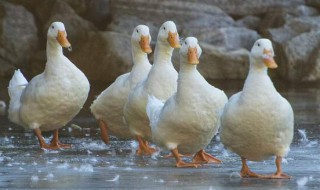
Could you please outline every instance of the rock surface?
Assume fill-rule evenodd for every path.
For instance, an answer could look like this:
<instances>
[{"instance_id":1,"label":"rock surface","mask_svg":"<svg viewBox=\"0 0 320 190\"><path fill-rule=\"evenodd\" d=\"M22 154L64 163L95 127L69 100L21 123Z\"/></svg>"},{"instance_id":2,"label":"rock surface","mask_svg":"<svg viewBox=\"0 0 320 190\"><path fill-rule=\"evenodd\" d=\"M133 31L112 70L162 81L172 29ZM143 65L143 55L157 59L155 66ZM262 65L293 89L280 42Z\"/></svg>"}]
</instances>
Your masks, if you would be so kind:
<instances>
[{"instance_id":1,"label":"rock surface","mask_svg":"<svg viewBox=\"0 0 320 190\"><path fill-rule=\"evenodd\" d=\"M120 74L127 72L131 68L132 64L130 36L123 34L112 32L90 32L87 40L82 42L78 45L80 46L79 50L72 53L70 57L71 61L75 63L81 70L85 71L87 77L92 80L101 80L107 83L113 82L114 79Z\"/></svg>"},{"instance_id":2,"label":"rock surface","mask_svg":"<svg viewBox=\"0 0 320 190\"><path fill-rule=\"evenodd\" d=\"M45 53L47 29L51 22L59 20L65 23L69 40L73 46L73 52L64 52L90 79L111 82L118 76L130 70L132 64L130 38L133 28L139 24L144 24L149 26L152 37L152 46L154 47L160 25L167 20L172 20L176 23L181 39L191 36L198 38L203 49L203 53L199 69L207 79L242 79L246 77L249 65L248 52L255 40L262 37L271 39L274 44L276 57L279 67L271 76L279 77L292 81L320 81L320 42L319 38L320 20L320 0L254 0L233 1L225 0L205 0L201 1L189 0L166 0L162 1L154 0L81 0L77 1L69 0L7 0L0 3L0 76L11 77L13 68L21 68L27 76L31 77L42 72L46 61ZM174 51L173 61L177 66L179 62L178 51ZM150 61L153 59L151 54Z\"/></svg>"},{"instance_id":3,"label":"rock surface","mask_svg":"<svg viewBox=\"0 0 320 190\"><path fill-rule=\"evenodd\" d=\"M14 69L21 67L25 67L29 61L31 56L38 46L37 27L33 15L26 10L23 6L15 5L7 2L1 1L0 4L0 77L6 76L12 74Z\"/></svg>"}]
</instances>

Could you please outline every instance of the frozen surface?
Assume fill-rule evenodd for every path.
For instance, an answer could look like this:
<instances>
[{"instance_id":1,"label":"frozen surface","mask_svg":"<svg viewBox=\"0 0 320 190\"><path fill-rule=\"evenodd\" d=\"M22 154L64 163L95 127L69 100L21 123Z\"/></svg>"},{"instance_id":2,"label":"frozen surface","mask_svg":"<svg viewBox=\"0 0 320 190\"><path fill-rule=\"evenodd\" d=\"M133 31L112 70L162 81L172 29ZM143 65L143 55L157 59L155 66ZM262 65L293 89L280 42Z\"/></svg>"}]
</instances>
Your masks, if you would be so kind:
<instances>
[{"instance_id":1,"label":"frozen surface","mask_svg":"<svg viewBox=\"0 0 320 190\"><path fill-rule=\"evenodd\" d=\"M288 156L283 161L283 170L294 177L290 180L276 180L244 179L240 178L239 173L241 166L240 158L232 152L225 150L219 142L219 137L214 138L206 150L224 162L220 164L205 165L196 169L182 169L174 167L175 163L173 158L167 159L160 157L168 152L163 152L152 157L135 157L133 149L137 148L136 142L120 140L112 137L110 145L106 145L100 140L96 122L87 111L82 112L77 118L61 130L61 142L73 144L73 149L64 150L46 151L39 149L37 140L32 131L25 131L20 127L9 122L5 116L0 116L0 188L21 188L26 189L30 188L51 189L59 188L68 189L108 188L121 189L204 189L208 190L233 189L320 189L320 149L319 145L320 135L319 127L320 121L320 91L317 86L304 86L284 88L284 84L276 86L287 99L292 103L295 113L295 137ZM256 172L266 174L275 172L274 157L262 162L248 162L251 169ZM229 95L239 90L242 86L237 84L229 87L226 91ZM52 133L43 133L47 141L51 139ZM6 98L0 94L0 100ZM224 88L222 83L220 88ZM185 160L190 161L190 157Z\"/></svg>"}]
</instances>

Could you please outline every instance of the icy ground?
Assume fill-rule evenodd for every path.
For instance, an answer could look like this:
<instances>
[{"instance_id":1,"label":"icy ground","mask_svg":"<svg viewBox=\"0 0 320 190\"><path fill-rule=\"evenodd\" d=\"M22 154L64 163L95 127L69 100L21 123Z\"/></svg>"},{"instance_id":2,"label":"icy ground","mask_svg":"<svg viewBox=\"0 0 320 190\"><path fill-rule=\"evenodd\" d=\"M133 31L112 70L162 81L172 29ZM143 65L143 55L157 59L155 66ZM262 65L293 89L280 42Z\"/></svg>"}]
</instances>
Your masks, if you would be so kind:
<instances>
[{"instance_id":1,"label":"icy ground","mask_svg":"<svg viewBox=\"0 0 320 190\"><path fill-rule=\"evenodd\" d=\"M136 143L129 141L122 141L112 138L112 143L107 146L98 138L98 131L94 128L77 129L65 128L62 132L61 142L73 144L73 148L68 150L46 151L39 149L37 140L31 132L22 133L11 128L2 133L0 140L0 188L73 188L77 189L96 188L125 188L148 189L175 189L179 188L188 189L280 189L320 189L320 152L317 135L317 131L312 129L319 126L304 126L303 129L296 130L294 143L289 154L283 162L283 170L295 178L288 180L240 179L239 174L241 163L239 157L223 148L216 138L212 142L208 147L207 151L223 161L220 165L215 164L207 165L197 169L179 169L174 167L174 159L164 159L161 155L141 158L133 155ZM264 162L248 162L252 170L261 173L271 173L275 171L275 166L272 158ZM46 135L48 142L51 134ZM190 162L190 157L185 159Z\"/></svg>"}]
</instances>

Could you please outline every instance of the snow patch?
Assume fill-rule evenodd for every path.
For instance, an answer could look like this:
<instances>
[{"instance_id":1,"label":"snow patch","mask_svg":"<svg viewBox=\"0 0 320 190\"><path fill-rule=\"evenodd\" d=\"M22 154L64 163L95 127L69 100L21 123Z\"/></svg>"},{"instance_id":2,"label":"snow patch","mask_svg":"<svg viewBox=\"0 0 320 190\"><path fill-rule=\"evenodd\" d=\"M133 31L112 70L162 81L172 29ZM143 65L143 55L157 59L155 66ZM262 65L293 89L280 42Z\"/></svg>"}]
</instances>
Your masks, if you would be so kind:
<instances>
[{"instance_id":1,"label":"snow patch","mask_svg":"<svg viewBox=\"0 0 320 190\"><path fill-rule=\"evenodd\" d=\"M46 177L47 180L52 181L54 179L54 175L52 173L48 173Z\"/></svg>"},{"instance_id":2,"label":"snow patch","mask_svg":"<svg viewBox=\"0 0 320 190\"><path fill-rule=\"evenodd\" d=\"M93 172L94 171L92 165L88 164L84 164L82 165L78 168L75 167L74 170L81 172Z\"/></svg>"},{"instance_id":3,"label":"snow patch","mask_svg":"<svg viewBox=\"0 0 320 190\"><path fill-rule=\"evenodd\" d=\"M305 129L298 129L298 132L300 137L300 141L303 142L308 142L309 141L307 136L306 131Z\"/></svg>"},{"instance_id":4,"label":"snow patch","mask_svg":"<svg viewBox=\"0 0 320 190\"><path fill-rule=\"evenodd\" d=\"M114 178L110 180L106 180L106 181L111 182L115 182L119 181L120 175L117 174Z\"/></svg>"},{"instance_id":5,"label":"snow patch","mask_svg":"<svg viewBox=\"0 0 320 190\"><path fill-rule=\"evenodd\" d=\"M91 143L83 142L81 144L85 149L94 150L104 150L106 149L106 145L103 143L89 142Z\"/></svg>"},{"instance_id":6,"label":"snow patch","mask_svg":"<svg viewBox=\"0 0 320 190\"><path fill-rule=\"evenodd\" d=\"M232 172L229 177L230 178L241 178L241 176L239 172Z\"/></svg>"},{"instance_id":7,"label":"snow patch","mask_svg":"<svg viewBox=\"0 0 320 190\"><path fill-rule=\"evenodd\" d=\"M157 183L162 183L166 182L162 179L158 179L154 181Z\"/></svg>"},{"instance_id":8,"label":"snow patch","mask_svg":"<svg viewBox=\"0 0 320 190\"><path fill-rule=\"evenodd\" d=\"M308 177L307 176L297 179L297 183L298 187L304 187L308 182L313 180L313 177L311 176Z\"/></svg>"},{"instance_id":9,"label":"snow patch","mask_svg":"<svg viewBox=\"0 0 320 190\"><path fill-rule=\"evenodd\" d=\"M31 181L34 182L38 182L39 181L39 177L36 175L32 175L31 177Z\"/></svg>"},{"instance_id":10,"label":"snow patch","mask_svg":"<svg viewBox=\"0 0 320 190\"><path fill-rule=\"evenodd\" d=\"M70 167L71 166L67 163L65 163L58 165L57 168L60 169L66 169Z\"/></svg>"}]
</instances>

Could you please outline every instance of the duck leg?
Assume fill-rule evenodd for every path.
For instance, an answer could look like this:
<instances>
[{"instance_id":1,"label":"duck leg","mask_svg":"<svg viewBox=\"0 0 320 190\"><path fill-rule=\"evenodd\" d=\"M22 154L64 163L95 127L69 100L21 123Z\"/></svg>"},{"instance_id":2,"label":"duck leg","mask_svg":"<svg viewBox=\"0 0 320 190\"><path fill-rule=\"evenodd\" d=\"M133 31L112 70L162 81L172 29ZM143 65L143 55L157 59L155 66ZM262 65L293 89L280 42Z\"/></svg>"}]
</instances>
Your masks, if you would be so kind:
<instances>
[{"instance_id":1,"label":"duck leg","mask_svg":"<svg viewBox=\"0 0 320 190\"><path fill-rule=\"evenodd\" d=\"M246 178L250 177L257 178L263 178L263 176L255 173L250 170L248 166L245 158L241 158L242 164L242 168L240 173L241 177Z\"/></svg>"},{"instance_id":2,"label":"duck leg","mask_svg":"<svg viewBox=\"0 0 320 190\"><path fill-rule=\"evenodd\" d=\"M99 121L99 125L101 132L101 138L104 142L105 144L109 144L109 137L107 128L107 124L103 121L100 119Z\"/></svg>"},{"instance_id":3,"label":"duck leg","mask_svg":"<svg viewBox=\"0 0 320 190\"><path fill-rule=\"evenodd\" d=\"M40 148L43 148L48 149L49 145L47 144L46 143L42 135L42 133L40 129L39 128L35 128L37 129L34 129L35 134L37 137L39 142Z\"/></svg>"},{"instance_id":4,"label":"duck leg","mask_svg":"<svg viewBox=\"0 0 320 190\"><path fill-rule=\"evenodd\" d=\"M53 148L54 149L58 149L62 148L64 149L71 148L71 145L67 144L64 144L59 141L59 139L58 135L59 129L57 129L54 131L54 135L51 141L50 147L51 145Z\"/></svg>"},{"instance_id":5,"label":"duck leg","mask_svg":"<svg viewBox=\"0 0 320 190\"><path fill-rule=\"evenodd\" d=\"M186 163L182 161L177 148L176 148L172 150L171 151L173 156L175 157L176 161L176 167L182 168L183 167L194 167L196 168L201 166L200 164L194 163Z\"/></svg>"},{"instance_id":6,"label":"duck leg","mask_svg":"<svg viewBox=\"0 0 320 190\"><path fill-rule=\"evenodd\" d=\"M139 144L138 150L137 150L136 154L140 156L143 155L152 155L155 151L156 153L156 149L149 146L147 141L143 140L140 136L137 135L136 137Z\"/></svg>"},{"instance_id":7,"label":"duck leg","mask_svg":"<svg viewBox=\"0 0 320 190\"><path fill-rule=\"evenodd\" d=\"M275 162L277 169L276 173L273 173L275 174L265 176L264 178L273 179L288 179L292 178L292 177L282 172L282 168L281 165L282 161L282 157L278 156L276 156Z\"/></svg>"},{"instance_id":8,"label":"duck leg","mask_svg":"<svg viewBox=\"0 0 320 190\"><path fill-rule=\"evenodd\" d=\"M202 149L201 150L197 152L193 159L193 163L202 163L200 164L207 163L222 163L222 161L207 153Z\"/></svg>"}]
</instances>

